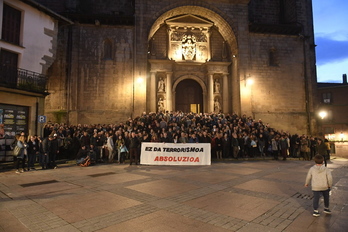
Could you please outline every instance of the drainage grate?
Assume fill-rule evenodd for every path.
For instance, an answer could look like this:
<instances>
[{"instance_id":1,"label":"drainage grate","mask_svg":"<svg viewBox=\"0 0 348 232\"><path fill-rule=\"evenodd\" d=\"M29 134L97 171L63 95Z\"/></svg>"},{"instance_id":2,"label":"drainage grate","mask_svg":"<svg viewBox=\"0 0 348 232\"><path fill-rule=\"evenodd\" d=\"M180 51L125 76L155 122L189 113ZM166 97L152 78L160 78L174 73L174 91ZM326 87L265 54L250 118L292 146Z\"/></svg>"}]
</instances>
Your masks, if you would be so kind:
<instances>
[{"instance_id":1,"label":"drainage grate","mask_svg":"<svg viewBox=\"0 0 348 232\"><path fill-rule=\"evenodd\" d=\"M314 198L312 197L314 196L305 194L299 193L298 192L296 193L291 197L295 198L304 199L312 200Z\"/></svg>"},{"instance_id":2,"label":"drainage grate","mask_svg":"<svg viewBox=\"0 0 348 232\"><path fill-rule=\"evenodd\" d=\"M36 182L24 184L19 185L23 187L28 187L42 185L54 183L60 182L56 180L47 180L49 181Z\"/></svg>"},{"instance_id":3,"label":"drainage grate","mask_svg":"<svg viewBox=\"0 0 348 232\"><path fill-rule=\"evenodd\" d=\"M94 177L98 177L110 175L117 174L114 172L105 172L107 173L102 173L89 175L87 176Z\"/></svg>"}]
</instances>

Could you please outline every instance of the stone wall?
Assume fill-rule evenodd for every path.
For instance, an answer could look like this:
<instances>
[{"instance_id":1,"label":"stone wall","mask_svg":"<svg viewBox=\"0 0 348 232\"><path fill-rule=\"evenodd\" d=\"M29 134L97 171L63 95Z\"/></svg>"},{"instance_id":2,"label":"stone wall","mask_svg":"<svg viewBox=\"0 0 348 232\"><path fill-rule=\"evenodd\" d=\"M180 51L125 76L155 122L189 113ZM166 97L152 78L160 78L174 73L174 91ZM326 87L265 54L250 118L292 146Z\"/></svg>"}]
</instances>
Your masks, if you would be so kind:
<instances>
[{"instance_id":1,"label":"stone wall","mask_svg":"<svg viewBox=\"0 0 348 232\"><path fill-rule=\"evenodd\" d=\"M78 25L73 27L71 41L73 45L71 52L71 63L67 63L68 57L61 55L55 64L52 71L55 75L51 76L49 85L51 95L47 98L46 111L50 119L54 120L54 114L61 111L65 111L70 114L75 114L75 119L68 119L70 123L97 123L101 122L108 123L125 120L132 114L133 101L133 29L129 27L97 26ZM69 33L63 30L61 38L60 49L67 49L63 43ZM105 41L111 42L108 48L111 49L111 57L105 57ZM64 72L68 67L68 72Z\"/></svg>"}]
</instances>

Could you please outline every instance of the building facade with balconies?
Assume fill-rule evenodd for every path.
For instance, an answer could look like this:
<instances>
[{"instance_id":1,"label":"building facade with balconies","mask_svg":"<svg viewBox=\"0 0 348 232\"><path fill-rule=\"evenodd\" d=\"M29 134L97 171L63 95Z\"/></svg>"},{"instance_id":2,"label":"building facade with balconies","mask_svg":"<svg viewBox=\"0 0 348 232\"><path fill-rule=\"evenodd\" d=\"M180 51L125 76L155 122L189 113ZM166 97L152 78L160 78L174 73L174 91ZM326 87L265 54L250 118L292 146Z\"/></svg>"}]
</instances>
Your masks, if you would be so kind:
<instances>
[{"instance_id":1,"label":"building facade with balconies","mask_svg":"<svg viewBox=\"0 0 348 232\"><path fill-rule=\"evenodd\" d=\"M15 134L23 131L29 135L40 134L40 130L41 126L37 119L39 115L43 115L44 111L44 102L47 95L47 73L49 68L56 58L57 38L58 28L59 24L68 24L71 22L66 19L34 1L28 0L0 0L0 85L0 160L8 159L6 152L9 148L9 145L12 141Z\"/></svg>"}]
</instances>

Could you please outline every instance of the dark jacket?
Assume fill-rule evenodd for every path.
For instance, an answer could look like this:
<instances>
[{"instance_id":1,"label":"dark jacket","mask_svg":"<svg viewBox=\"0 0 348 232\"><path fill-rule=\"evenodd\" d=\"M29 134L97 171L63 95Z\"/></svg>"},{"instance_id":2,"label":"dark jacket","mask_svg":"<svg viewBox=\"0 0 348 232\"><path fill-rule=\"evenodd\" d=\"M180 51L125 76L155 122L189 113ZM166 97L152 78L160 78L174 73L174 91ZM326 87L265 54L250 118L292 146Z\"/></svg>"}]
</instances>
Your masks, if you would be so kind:
<instances>
[{"instance_id":1,"label":"dark jacket","mask_svg":"<svg viewBox=\"0 0 348 232\"><path fill-rule=\"evenodd\" d=\"M48 143L48 152L52 154L57 154L59 150L58 140L56 138L52 140L49 140Z\"/></svg>"},{"instance_id":2,"label":"dark jacket","mask_svg":"<svg viewBox=\"0 0 348 232\"><path fill-rule=\"evenodd\" d=\"M40 151L39 142L38 140L35 140L35 145L33 141L29 140L28 143L28 154L35 154Z\"/></svg>"},{"instance_id":3,"label":"dark jacket","mask_svg":"<svg viewBox=\"0 0 348 232\"><path fill-rule=\"evenodd\" d=\"M133 148L138 148L140 145L139 139L136 137L133 138L132 136L130 139L130 143L129 147L130 149Z\"/></svg>"}]
</instances>

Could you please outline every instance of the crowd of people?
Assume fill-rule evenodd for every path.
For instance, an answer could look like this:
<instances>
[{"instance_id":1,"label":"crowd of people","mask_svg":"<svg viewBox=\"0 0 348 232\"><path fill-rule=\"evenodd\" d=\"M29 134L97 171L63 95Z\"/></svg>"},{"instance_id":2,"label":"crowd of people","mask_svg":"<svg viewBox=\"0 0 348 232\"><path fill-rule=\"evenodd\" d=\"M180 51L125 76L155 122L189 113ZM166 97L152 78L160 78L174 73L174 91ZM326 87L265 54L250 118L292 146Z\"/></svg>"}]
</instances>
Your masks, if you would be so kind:
<instances>
[{"instance_id":1,"label":"crowd of people","mask_svg":"<svg viewBox=\"0 0 348 232\"><path fill-rule=\"evenodd\" d=\"M197 114L178 112L143 113L140 117L130 118L125 122L115 124L71 125L48 122L43 129L43 137L32 135L27 140L25 134L17 135L15 146L21 147L21 153L15 157L15 166L18 173L34 168L34 163L37 157L42 168L57 168L56 159L65 159L76 160L77 164L83 166L100 162L124 164L129 158L129 164L139 165L141 153L141 142L182 143L211 143L211 155L213 159L221 159L232 158L236 159L250 157L271 157L276 160L281 159L285 160L289 157L295 157L310 160L317 154L323 155L326 160L330 158L330 148L329 141L306 135L291 134L281 130L277 130L261 120L256 120L245 115L240 116L236 114L228 115L212 113Z\"/></svg>"}]
</instances>

